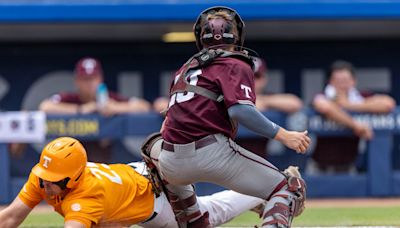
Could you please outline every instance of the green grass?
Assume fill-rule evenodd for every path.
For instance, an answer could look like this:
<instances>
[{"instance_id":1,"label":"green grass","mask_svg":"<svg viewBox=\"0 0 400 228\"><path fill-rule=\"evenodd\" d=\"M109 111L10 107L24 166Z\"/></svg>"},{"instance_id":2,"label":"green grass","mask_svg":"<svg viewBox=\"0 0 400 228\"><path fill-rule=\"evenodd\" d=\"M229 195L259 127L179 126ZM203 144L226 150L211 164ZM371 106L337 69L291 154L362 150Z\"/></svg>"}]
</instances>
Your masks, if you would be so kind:
<instances>
[{"instance_id":1,"label":"green grass","mask_svg":"<svg viewBox=\"0 0 400 228\"><path fill-rule=\"evenodd\" d=\"M294 220L293 226L400 226L400 207L385 207L371 208L364 208L307 208L303 214ZM62 227L63 222L63 218L55 213L50 213L46 214L40 213L35 213L30 215L24 223L22 227ZM256 214L251 212L247 212L225 225L228 226L254 227L254 225L260 225L260 220Z\"/></svg>"},{"instance_id":2,"label":"green grass","mask_svg":"<svg viewBox=\"0 0 400 228\"><path fill-rule=\"evenodd\" d=\"M21 227L49 227L47 228L54 227L63 227L63 217L61 217L58 213L54 212L52 213L34 213L30 214L24 222Z\"/></svg>"},{"instance_id":3,"label":"green grass","mask_svg":"<svg viewBox=\"0 0 400 228\"><path fill-rule=\"evenodd\" d=\"M294 226L354 226L400 226L400 207L379 207L377 208L312 208L306 209L304 213L294 221Z\"/></svg>"}]
</instances>

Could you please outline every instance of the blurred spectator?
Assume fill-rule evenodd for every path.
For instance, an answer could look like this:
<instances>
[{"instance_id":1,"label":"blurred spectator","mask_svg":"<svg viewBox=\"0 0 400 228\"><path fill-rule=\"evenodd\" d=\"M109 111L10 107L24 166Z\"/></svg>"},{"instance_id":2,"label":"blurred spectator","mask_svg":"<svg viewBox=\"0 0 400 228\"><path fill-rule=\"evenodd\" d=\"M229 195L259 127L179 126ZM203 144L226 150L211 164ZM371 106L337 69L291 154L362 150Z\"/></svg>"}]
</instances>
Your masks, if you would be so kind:
<instances>
[{"instance_id":1,"label":"blurred spectator","mask_svg":"<svg viewBox=\"0 0 400 228\"><path fill-rule=\"evenodd\" d=\"M260 111L264 111L273 110L283 112L289 114L299 111L303 106L302 101L296 96L292 94L288 94L284 93L280 94L265 94L264 91L267 86L268 82L267 66L264 60L255 56L253 59L254 63L255 90L256 96L256 106ZM266 138L256 137L258 138L252 138L238 139L237 142L238 144L247 149L254 152L258 155L265 158L267 157L267 148L268 139Z\"/></svg>"},{"instance_id":2,"label":"blurred spectator","mask_svg":"<svg viewBox=\"0 0 400 228\"><path fill-rule=\"evenodd\" d=\"M132 98L129 100L113 92L109 92L109 99L101 108L96 101L97 92L99 87L103 82L103 71L99 61L93 58L83 58L76 64L74 75L75 85L77 89L77 92L72 92L61 93L54 95L49 99L44 100L40 105L40 109L48 113L73 114L85 114L98 112L106 116L117 114L127 113L146 112L150 110L150 104L145 100L138 98Z\"/></svg>"},{"instance_id":3,"label":"blurred spectator","mask_svg":"<svg viewBox=\"0 0 400 228\"><path fill-rule=\"evenodd\" d=\"M373 133L370 127L353 119L346 111L355 112L380 113L387 113L392 111L396 105L394 99L386 95L381 95L363 96L356 88L355 70L351 63L339 60L334 62L331 66L329 74L329 81L325 89L323 94L318 94L313 101L313 106L316 110L327 118L335 121L353 130L355 137L318 137L317 144L312 157L315 162L315 167L318 171L329 172L348 172L355 171L354 164L356 158L358 154L358 148L359 138L368 140L373 137Z\"/></svg>"},{"instance_id":4,"label":"blurred spectator","mask_svg":"<svg viewBox=\"0 0 400 228\"><path fill-rule=\"evenodd\" d=\"M156 112L161 113L167 109L168 107L169 102L169 98L167 97L158 97L155 101L154 99L153 106L153 110Z\"/></svg>"},{"instance_id":5,"label":"blurred spectator","mask_svg":"<svg viewBox=\"0 0 400 228\"><path fill-rule=\"evenodd\" d=\"M257 108L261 111L271 110L275 110L287 113L293 113L299 111L303 106L302 102L296 95L284 93L280 94L264 94L264 91L268 83L268 79L267 68L265 61L263 59L255 57L254 60L255 67L254 65L255 87L255 92L257 96L256 104Z\"/></svg>"},{"instance_id":6,"label":"blurred spectator","mask_svg":"<svg viewBox=\"0 0 400 228\"><path fill-rule=\"evenodd\" d=\"M123 97L116 93L107 91L103 81L103 71L100 62L96 59L87 57L79 60L75 67L74 76L74 81L77 91L75 92L62 92L54 95L41 103L39 109L47 113L56 114L82 114L99 113L105 116L110 116L125 113L134 113L150 111L151 106L149 102L139 98L134 98L128 99ZM97 141L88 141L84 142L85 145L91 153L88 154L89 160L92 160L96 162L110 162L111 156L111 141L104 139Z\"/></svg>"}]
</instances>

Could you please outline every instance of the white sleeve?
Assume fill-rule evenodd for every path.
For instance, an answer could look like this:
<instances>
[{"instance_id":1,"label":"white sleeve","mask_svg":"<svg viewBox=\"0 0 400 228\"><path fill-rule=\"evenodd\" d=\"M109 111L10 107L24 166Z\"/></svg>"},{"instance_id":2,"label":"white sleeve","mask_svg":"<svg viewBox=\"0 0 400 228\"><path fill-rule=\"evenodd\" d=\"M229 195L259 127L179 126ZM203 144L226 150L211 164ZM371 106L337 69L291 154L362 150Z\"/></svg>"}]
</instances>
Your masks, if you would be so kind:
<instances>
[{"instance_id":1,"label":"white sleeve","mask_svg":"<svg viewBox=\"0 0 400 228\"><path fill-rule=\"evenodd\" d=\"M142 175L148 175L147 168L146 164L143 162L132 162L128 164L126 164L134 168L136 172L137 172Z\"/></svg>"},{"instance_id":2,"label":"white sleeve","mask_svg":"<svg viewBox=\"0 0 400 228\"><path fill-rule=\"evenodd\" d=\"M245 212L255 207L264 202L264 200L259 198L246 195L238 193L230 190L226 190L207 196L198 197L198 202L202 213L209 211L209 218L210 222L213 227L218 226L227 222L244 212Z\"/></svg>"}]
</instances>

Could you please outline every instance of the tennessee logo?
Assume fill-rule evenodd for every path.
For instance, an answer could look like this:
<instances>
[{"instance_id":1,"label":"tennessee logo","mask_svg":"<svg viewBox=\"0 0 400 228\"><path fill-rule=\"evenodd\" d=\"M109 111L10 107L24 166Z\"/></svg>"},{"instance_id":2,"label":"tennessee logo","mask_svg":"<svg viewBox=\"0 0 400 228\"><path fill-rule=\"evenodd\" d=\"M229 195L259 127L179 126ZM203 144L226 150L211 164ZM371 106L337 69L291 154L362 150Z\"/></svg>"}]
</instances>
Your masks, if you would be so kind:
<instances>
[{"instance_id":1,"label":"tennessee logo","mask_svg":"<svg viewBox=\"0 0 400 228\"><path fill-rule=\"evenodd\" d=\"M77 212L81 210L81 205L79 203L75 203L71 205L71 207L72 211L73 211Z\"/></svg>"},{"instance_id":2,"label":"tennessee logo","mask_svg":"<svg viewBox=\"0 0 400 228\"><path fill-rule=\"evenodd\" d=\"M43 163L43 167L48 168L48 166L52 159L46 156L43 156L43 161L44 159Z\"/></svg>"}]
</instances>

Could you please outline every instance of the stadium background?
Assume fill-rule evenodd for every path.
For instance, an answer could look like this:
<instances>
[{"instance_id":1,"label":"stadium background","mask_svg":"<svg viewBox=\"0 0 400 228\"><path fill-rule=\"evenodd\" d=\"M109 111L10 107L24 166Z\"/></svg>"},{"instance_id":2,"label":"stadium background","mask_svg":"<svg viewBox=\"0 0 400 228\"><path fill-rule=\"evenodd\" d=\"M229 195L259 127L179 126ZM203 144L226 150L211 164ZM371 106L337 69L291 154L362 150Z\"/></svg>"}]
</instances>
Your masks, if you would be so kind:
<instances>
[{"instance_id":1,"label":"stadium background","mask_svg":"<svg viewBox=\"0 0 400 228\"><path fill-rule=\"evenodd\" d=\"M325 70L334 59L343 59L353 62L359 71L359 88L391 94L399 103L400 93L396 86L400 83L400 67L398 63L400 50L400 1L334 1L313 0L291 1L254 0L216 1L138 1L130 0L108 1L26 1L0 1L0 110L5 111L34 110L42 99L55 92L72 88L72 69L77 59L86 56L93 56L102 60L108 87L127 96L141 96L152 102L157 96L165 94L170 73L175 70L196 51L194 43L165 43L161 39L166 32L190 32L193 21L200 11L211 5L225 5L236 8L246 22L246 46L256 50L266 60L271 71L271 92L288 92L296 94L308 104L314 94L322 90L326 79ZM392 126L382 127L364 155L367 173L353 176L341 175L307 177L311 197L347 196L351 197L400 195L400 175L396 172L400 167L400 141L395 135L398 131L397 122ZM9 202L16 194L39 155L35 145L30 147L30 151L21 160L12 160L6 153L6 146L2 145L0 153L1 162L0 181L0 202ZM135 136L136 144L148 133L156 130L162 118L153 113L148 115L123 116L112 122L95 116L89 117L111 127L102 129L95 135L76 135L81 138L105 136L119 138L125 133ZM131 153L128 143L119 143L114 150L113 162L128 162L139 158ZM304 166L307 159L285 152L274 158L278 166L283 167L289 162ZM345 134L349 132L316 126L312 132L319 134ZM109 134L111 128L127 122L133 129L122 129L120 134ZM204 184L198 186L201 194L216 191L216 186ZM285 117L278 113L267 113L275 120L285 123ZM239 136L250 136L244 129ZM61 116L52 118L65 120L69 118ZM307 116L314 116L307 110ZM397 112L392 116L397 120ZM57 132L48 136L57 136Z\"/></svg>"}]
</instances>

